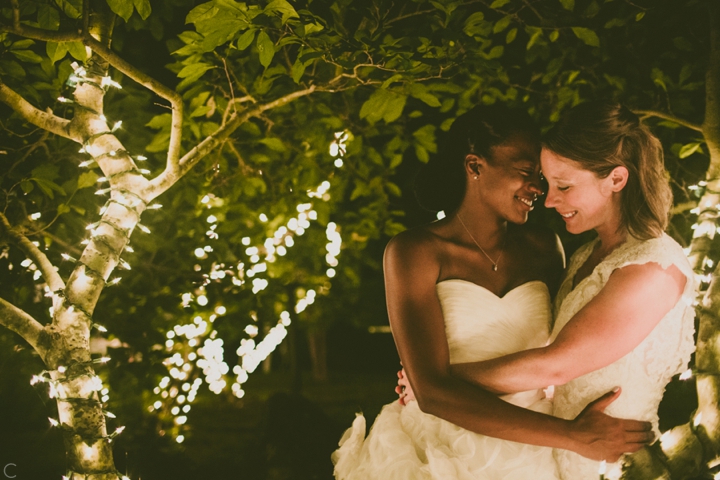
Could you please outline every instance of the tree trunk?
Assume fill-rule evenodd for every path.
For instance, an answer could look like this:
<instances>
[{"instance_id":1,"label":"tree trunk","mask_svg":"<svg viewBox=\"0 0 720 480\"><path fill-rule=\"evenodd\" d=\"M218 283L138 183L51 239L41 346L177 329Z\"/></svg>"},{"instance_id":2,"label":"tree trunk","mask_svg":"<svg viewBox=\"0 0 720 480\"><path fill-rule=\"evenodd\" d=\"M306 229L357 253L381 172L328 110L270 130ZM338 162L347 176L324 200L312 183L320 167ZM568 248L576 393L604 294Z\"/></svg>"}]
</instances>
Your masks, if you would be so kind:
<instances>
[{"instance_id":1,"label":"tree trunk","mask_svg":"<svg viewBox=\"0 0 720 480\"><path fill-rule=\"evenodd\" d=\"M705 188L698 205L699 216L693 236L689 258L700 282L699 327L695 363L696 380L698 395L698 409L692 420L687 424L679 426L663 434L658 443L628 458L624 476L625 480L682 479L691 478L707 471L709 466L720 454L720 326L720 263L708 258L713 240L718 228L720 197L720 5L713 1L708 2L710 31L710 52L709 65L706 77L705 118L701 128L710 156L710 164L706 173ZM707 290L703 292L707 269L715 265Z\"/></svg>"},{"instance_id":2,"label":"tree trunk","mask_svg":"<svg viewBox=\"0 0 720 480\"><path fill-rule=\"evenodd\" d=\"M327 332L325 328L316 327L307 332L307 337L311 360L313 377L315 381L323 382L327 381L328 376L327 357Z\"/></svg>"}]
</instances>

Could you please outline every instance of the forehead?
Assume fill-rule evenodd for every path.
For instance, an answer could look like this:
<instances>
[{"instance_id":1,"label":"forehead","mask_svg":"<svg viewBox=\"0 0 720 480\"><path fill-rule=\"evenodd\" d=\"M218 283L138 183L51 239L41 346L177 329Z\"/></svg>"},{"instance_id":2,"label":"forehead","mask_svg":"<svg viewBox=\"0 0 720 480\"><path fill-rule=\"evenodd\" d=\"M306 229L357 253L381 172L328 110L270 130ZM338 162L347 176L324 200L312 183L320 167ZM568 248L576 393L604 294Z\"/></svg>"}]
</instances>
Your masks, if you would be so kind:
<instances>
[{"instance_id":1,"label":"forehead","mask_svg":"<svg viewBox=\"0 0 720 480\"><path fill-rule=\"evenodd\" d=\"M511 164L520 163L531 163L534 165L538 164L540 160L540 144L528 135L517 134L512 136L504 143L493 147L492 152L493 160L498 163L507 163Z\"/></svg>"},{"instance_id":2,"label":"forehead","mask_svg":"<svg viewBox=\"0 0 720 480\"><path fill-rule=\"evenodd\" d=\"M557 154L543 147L540 155L541 161L541 166L543 174L547 179L565 179L584 175L588 174L593 175L590 171L584 169L575 161Z\"/></svg>"}]
</instances>

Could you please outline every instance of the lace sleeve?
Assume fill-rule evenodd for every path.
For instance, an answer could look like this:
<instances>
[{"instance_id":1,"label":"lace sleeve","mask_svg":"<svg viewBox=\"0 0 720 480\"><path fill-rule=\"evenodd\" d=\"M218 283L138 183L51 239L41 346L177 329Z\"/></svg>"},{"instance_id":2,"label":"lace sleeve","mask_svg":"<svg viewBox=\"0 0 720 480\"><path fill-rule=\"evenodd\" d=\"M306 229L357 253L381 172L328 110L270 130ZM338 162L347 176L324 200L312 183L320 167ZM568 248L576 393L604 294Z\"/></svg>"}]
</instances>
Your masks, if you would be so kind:
<instances>
[{"instance_id":1,"label":"lace sleeve","mask_svg":"<svg viewBox=\"0 0 720 480\"><path fill-rule=\"evenodd\" d=\"M660 352L665 352L665 361L657 361L647 362L645 366L647 374L663 378L677 374L686 369L694 348L694 310L692 306L696 295L695 277L682 247L665 233L662 237L644 241L629 242L616 250L600 267L598 272L604 284L615 270L633 264L657 263L664 268L674 265L686 276L687 280L683 294L671 311L664 317L653 331L638 348L644 351L642 357L657 359Z\"/></svg>"}]
</instances>

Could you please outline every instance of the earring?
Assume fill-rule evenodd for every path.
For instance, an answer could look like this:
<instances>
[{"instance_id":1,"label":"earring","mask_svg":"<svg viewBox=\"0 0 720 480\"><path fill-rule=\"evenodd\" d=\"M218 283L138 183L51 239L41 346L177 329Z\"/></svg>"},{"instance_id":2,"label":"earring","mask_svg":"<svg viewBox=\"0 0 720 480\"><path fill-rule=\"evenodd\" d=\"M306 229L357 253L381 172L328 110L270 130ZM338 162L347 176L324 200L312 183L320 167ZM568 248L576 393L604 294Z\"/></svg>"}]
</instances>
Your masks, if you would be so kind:
<instances>
[{"instance_id":1,"label":"earring","mask_svg":"<svg viewBox=\"0 0 720 480\"><path fill-rule=\"evenodd\" d=\"M478 175L474 175L473 179L474 177L474 180L476 180L478 179Z\"/></svg>"}]
</instances>

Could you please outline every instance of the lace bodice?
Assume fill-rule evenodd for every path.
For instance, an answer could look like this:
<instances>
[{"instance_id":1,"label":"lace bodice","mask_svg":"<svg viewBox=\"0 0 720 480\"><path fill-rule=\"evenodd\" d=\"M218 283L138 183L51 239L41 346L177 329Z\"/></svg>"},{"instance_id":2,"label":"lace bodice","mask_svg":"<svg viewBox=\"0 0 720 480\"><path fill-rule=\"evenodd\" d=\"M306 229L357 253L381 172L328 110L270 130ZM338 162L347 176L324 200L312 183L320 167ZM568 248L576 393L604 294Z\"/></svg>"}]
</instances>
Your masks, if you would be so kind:
<instances>
[{"instance_id":1,"label":"lace bodice","mask_svg":"<svg viewBox=\"0 0 720 480\"><path fill-rule=\"evenodd\" d=\"M439 282L436 288L443 312L451 364L487 360L527 349L541 347L548 343L551 317L551 307L550 296L546 285L540 281L532 281L518 286L501 297L478 285L464 280L452 279ZM544 396L542 389L502 396L502 399L519 406L526 407Z\"/></svg>"},{"instance_id":2,"label":"lace bodice","mask_svg":"<svg viewBox=\"0 0 720 480\"><path fill-rule=\"evenodd\" d=\"M596 266L592 273L572 288L573 279L581 265L585 263L596 244L596 240L581 247L572 257L555 303L556 317L551 339L555 338L559 332L577 312L599 293L615 270L631 264L658 263L664 268L674 265L688 278L683 295L674 307L635 349L617 361L601 369L582 376L555 388L554 415L567 419L574 418L591 401L618 386L622 387L622 395L605 410L609 415L652 422L656 432L658 427L658 408L666 386L674 375L686 369L694 347L694 311L692 307L695 293L694 275L682 249L673 239L665 234L658 238L642 241L631 237ZM567 451L555 450L561 476L565 480L598 479L598 464ZM609 478L619 474L619 465L614 465L608 472Z\"/></svg>"}]
</instances>

